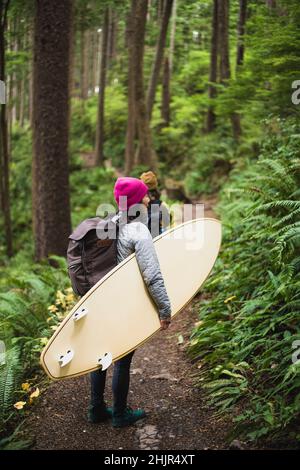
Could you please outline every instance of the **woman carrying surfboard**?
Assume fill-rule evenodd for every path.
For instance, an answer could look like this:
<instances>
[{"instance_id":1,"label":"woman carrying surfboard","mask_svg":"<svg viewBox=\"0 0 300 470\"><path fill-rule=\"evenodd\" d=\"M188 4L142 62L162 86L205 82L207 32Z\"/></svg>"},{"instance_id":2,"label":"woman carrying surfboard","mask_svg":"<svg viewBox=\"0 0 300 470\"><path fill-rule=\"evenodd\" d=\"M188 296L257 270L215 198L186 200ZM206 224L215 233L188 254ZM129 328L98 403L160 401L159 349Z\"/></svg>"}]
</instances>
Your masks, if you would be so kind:
<instances>
[{"instance_id":1,"label":"woman carrying surfboard","mask_svg":"<svg viewBox=\"0 0 300 470\"><path fill-rule=\"evenodd\" d=\"M146 225L137 218L138 213L145 210L147 214L147 207L150 201L147 185L139 179L128 177L117 178L114 190L114 196L119 208L120 224L117 245L117 258L118 264L134 252L145 283L151 296L156 304L161 325L161 329L167 329L170 323L171 313L171 307L150 232L148 229L146 216ZM132 424L146 415L144 410L140 409L133 410L127 406L127 398L129 389L130 373L130 367L134 351L133 351L114 363L112 387L113 393L113 408L108 408L105 403L104 398L106 371L97 370L91 373L91 401L88 412L89 421L95 423L103 422L112 417L112 423L114 427L124 427Z\"/></svg>"}]
</instances>

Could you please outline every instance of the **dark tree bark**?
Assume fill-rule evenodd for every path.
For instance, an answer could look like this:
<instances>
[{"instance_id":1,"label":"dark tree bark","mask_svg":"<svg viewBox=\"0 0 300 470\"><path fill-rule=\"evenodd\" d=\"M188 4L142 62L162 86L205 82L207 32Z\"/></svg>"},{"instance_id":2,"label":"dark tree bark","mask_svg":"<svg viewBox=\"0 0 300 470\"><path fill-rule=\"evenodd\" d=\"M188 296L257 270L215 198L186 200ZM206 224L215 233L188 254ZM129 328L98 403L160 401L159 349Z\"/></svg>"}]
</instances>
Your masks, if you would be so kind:
<instances>
[{"instance_id":1,"label":"dark tree bark","mask_svg":"<svg viewBox=\"0 0 300 470\"><path fill-rule=\"evenodd\" d=\"M105 92L107 69L107 60L108 38L108 28L109 14L107 8L104 15L104 19L102 31L101 56L99 90L98 113L97 122L96 137L95 156L97 165L102 166L104 165L104 116L105 96Z\"/></svg>"},{"instance_id":2,"label":"dark tree bark","mask_svg":"<svg viewBox=\"0 0 300 470\"><path fill-rule=\"evenodd\" d=\"M229 48L229 0L218 0L218 12L219 34L219 41L220 63L220 82L226 85L231 75L230 69ZM240 121L240 117L237 113L233 112L231 118L233 133L235 140L238 140L242 132Z\"/></svg>"},{"instance_id":3,"label":"dark tree bark","mask_svg":"<svg viewBox=\"0 0 300 470\"><path fill-rule=\"evenodd\" d=\"M150 78L147 94L147 108L149 119L151 119L152 111L154 103L156 90L160 72L163 60L164 51L167 35L168 30L168 26L172 11L173 0L165 0L164 2L163 15L162 15L160 31L156 47L156 51L151 73Z\"/></svg>"},{"instance_id":4,"label":"dark tree bark","mask_svg":"<svg viewBox=\"0 0 300 470\"><path fill-rule=\"evenodd\" d=\"M218 0L214 0L213 4L212 21L211 49L210 56L210 77L209 75L210 84L208 90L208 95L211 100L216 97L216 88L214 84L217 82L217 73L218 69L217 65L218 57L218 32ZM211 132L215 129L216 118L214 110L214 106L210 103L207 116L207 132Z\"/></svg>"},{"instance_id":5,"label":"dark tree bark","mask_svg":"<svg viewBox=\"0 0 300 470\"><path fill-rule=\"evenodd\" d=\"M110 64L114 59L115 61L116 53L116 46L117 24L117 17L112 7L110 7L109 10L109 17L108 38L108 49L107 53L108 57L108 63L110 66Z\"/></svg>"},{"instance_id":6,"label":"dark tree bark","mask_svg":"<svg viewBox=\"0 0 300 470\"><path fill-rule=\"evenodd\" d=\"M144 89L144 79L143 66L144 50L145 30L147 13L148 1L146 0L132 0L135 4L134 27L135 34L134 43L134 64L135 84L136 116L139 144L136 152L135 159L137 163L146 165L152 169L156 169L156 159L152 144L151 132L147 110Z\"/></svg>"},{"instance_id":7,"label":"dark tree bark","mask_svg":"<svg viewBox=\"0 0 300 470\"><path fill-rule=\"evenodd\" d=\"M135 46L135 14L136 2L132 0L131 11L127 18L126 37L128 52L128 92L127 90L128 98L128 113L126 137L125 150L125 174L130 174L131 171L134 165L135 143L136 127L136 111L135 82L135 54L134 50Z\"/></svg>"},{"instance_id":8,"label":"dark tree bark","mask_svg":"<svg viewBox=\"0 0 300 470\"><path fill-rule=\"evenodd\" d=\"M75 55L76 45L76 34L75 23L72 21L70 32L70 42L69 63L69 94L70 98L73 97L74 93L75 83L75 59L76 53Z\"/></svg>"},{"instance_id":9,"label":"dark tree bark","mask_svg":"<svg viewBox=\"0 0 300 470\"><path fill-rule=\"evenodd\" d=\"M245 27L247 15L247 0L239 0L239 15L237 33L237 66L241 66L243 64L244 60L244 43Z\"/></svg>"},{"instance_id":10,"label":"dark tree bark","mask_svg":"<svg viewBox=\"0 0 300 470\"><path fill-rule=\"evenodd\" d=\"M6 247L6 252L9 257L11 257L13 253L12 242L12 229L11 222L10 199L9 168L8 134L6 111L6 103L0 105L0 155L1 173L0 178L1 204L4 220L4 224ZM9 4L9 0L0 0L0 80L5 83L5 37L5 33L7 25L7 16Z\"/></svg>"},{"instance_id":11,"label":"dark tree bark","mask_svg":"<svg viewBox=\"0 0 300 470\"><path fill-rule=\"evenodd\" d=\"M221 83L226 82L230 77L230 72L229 49L229 0L218 0L218 10L219 40L219 44L220 64L219 62L220 70L220 79Z\"/></svg>"},{"instance_id":12,"label":"dark tree bark","mask_svg":"<svg viewBox=\"0 0 300 470\"><path fill-rule=\"evenodd\" d=\"M89 32L82 29L81 32L81 39L80 43L81 51L81 98L82 100L86 100L88 96L88 86L89 80L88 76L89 68L88 60L89 54Z\"/></svg>"},{"instance_id":13,"label":"dark tree bark","mask_svg":"<svg viewBox=\"0 0 300 470\"><path fill-rule=\"evenodd\" d=\"M173 68L173 62L175 47L176 28L177 10L177 0L173 0L173 4L171 22L170 43L169 59L170 79L172 74Z\"/></svg>"},{"instance_id":14,"label":"dark tree bark","mask_svg":"<svg viewBox=\"0 0 300 470\"><path fill-rule=\"evenodd\" d=\"M159 22L162 17L163 15L164 4L164 0L157 0L157 19Z\"/></svg>"},{"instance_id":15,"label":"dark tree bark","mask_svg":"<svg viewBox=\"0 0 300 470\"><path fill-rule=\"evenodd\" d=\"M270 8L274 9L277 7L277 3L276 0L266 0L266 5Z\"/></svg>"},{"instance_id":16,"label":"dark tree bark","mask_svg":"<svg viewBox=\"0 0 300 470\"><path fill-rule=\"evenodd\" d=\"M93 33L93 40L92 45L93 43L92 50L92 67L91 82L91 86L93 91L93 95L95 92L95 88L98 84L99 83L98 74L98 67L99 59L98 61L99 53L99 46L98 33L96 29Z\"/></svg>"},{"instance_id":17,"label":"dark tree bark","mask_svg":"<svg viewBox=\"0 0 300 470\"><path fill-rule=\"evenodd\" d=\"M35 5L36 9L34 31L34 71L33 152L33 221L36 259L40 260L51 254L66 255L66 250L71 227L70 213L68 157L69 87L69 68L70 36L72 16L72 1L36 0Z\"/></svg>"},{"instance_id":18,"label":"dark tree bark","mask_svg":"<svg viewBox=\"0 0 300 470\"><path fill-rule=\"evenodd\" d=\"M25 112L26 101L25 92L25 80L27 80L28 74L27 64L26 64L21 72L20 87L20 96L19 117L19 123L22 128L24 126ZM22 50L25 51L27 50L27 35L28 34L24 33L22 45Z\"/></svg>"},{"instance_id":19,"label":"dark tree bark","mask_svg":"<svg viewBox=\"0 0 300 470\"><path fill-rule=\"evenodd\" d=\"M169 126L170 122L170 73L169 60L167 56L165 57L163 73L162 102L161 114L163 122L163 126Z\"/></svg>"},{"instance_id":20,"label":"dark tree bark","mask_svg":"<svg viewBox=\"0 0 300 470\"><path fill-rule=\"evenodd\" d=\"M33 57L30 62L29 69L28 93L28 117L31 129L33 126ZM34 45L33 28L31 29L29 33L29 49L33 50Z\"/></svg>"}]
</instances>

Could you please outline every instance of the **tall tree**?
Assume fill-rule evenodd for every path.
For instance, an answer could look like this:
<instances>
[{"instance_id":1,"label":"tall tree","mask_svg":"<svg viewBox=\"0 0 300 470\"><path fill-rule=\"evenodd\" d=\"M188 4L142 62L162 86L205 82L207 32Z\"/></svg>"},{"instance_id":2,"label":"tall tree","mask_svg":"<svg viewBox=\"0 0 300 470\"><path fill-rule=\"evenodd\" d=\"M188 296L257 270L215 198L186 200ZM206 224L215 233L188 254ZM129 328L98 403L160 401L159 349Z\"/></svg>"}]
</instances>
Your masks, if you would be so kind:
<instances>
[{"instance_id":1,"label":"tall tree","mask_svg":"<svg viewBox=\"0 0 300 470\"><path fill-rule=\"evenodd\" d=\"M219 43L219 59L220 75L220 79L221 83L225 83L230 77L230 71L229 48L229 0L218 0L218 17L219 37L218 35Z\"/></svg>"},{"instance_id":2,"label":"tall tree","mask_svg":"<svg viewBox=\"0 0 300 470\"><path fill-rule=\"evenodd\" d=\"M125 163L125 171L130 173L134 163L143 164L153 169L156 167L156 156L152 146L152 139L150 126L147 112L144 88L144 73L143 68L145 32L147 14L148 0L132 0L131 5L131 9L127 23L126 43L129 51L128 58L128 114L126 138ZM138 146L135 152L135 140L136 132L138 139Z\"/></svg>"},{"instance_id":3,"label":"tall tree","mask_svg":"<svg viewBox=\"0 0 300 470\"><path fill-rule=\"evenodd\" d=\"M218 41L219 43L218 35L219 31L218 26L218 0L213 0L212 23L211 43L210 60L210 71L209 80L210 82L208 90L208 95L210 100L213 100L216 96L216 89L218 66ZM216 118L214 110L214 105L210 102L207 115L207 131L212 132L215 127Z\"/></svg>"},{"instance_id":4,"label":"tall tree","mask_svg":"<svg viewBox=\"0 0 300 470\"><path fill-rule=\"evenodd\" d=\"M152 111L154 103L156 90L160 72L163 60L165 43L167 38L168 26L172 11L173 0L165 0L163 4L163 13L161 19L160 31L159 36L157 42L155 56L152 68L147 94L147 108L149 119L151 119Z\"/></svg>"},{"instance_id":5,"label":"tall tree","mask_svg":"<svg viewBox=\"0 0 300 470\"><path fill-rule=\"evenodd\" d=\"M176 28L177 10L178 0L173 0L173 4L171 20L170 44L169 55L169 66L170 76L171 76L173 69L173 61L175 48Z\"/></svg>"},{"instance_id":6,"label":"tall tree","mask_svg":"<svg viewBox=\"0 0 300 470\"><path fill-rule=\"evenodd\" d=\"M70 211L68 169L69 80L69 67L70 39L72 15L72 0L57 1L49 0L35 0L34 46L34 85L33 138L33 221L36 259L40 260L51 254L65 255L67 246L68 238L71 228Z\"/></svg>"},{"instance_id":7,"label":"tall tree","mask_svg":"<svg viewBox=\"0 0 300 470\"><path fill-rule=\"evenodd\" d=\"M105 92L107 69L107 62L108 40L109 14L108 8L106 8L104 15L103 25L102 32L101 55L100 75L99 88L98 113L97 119L96 138L96 144L95 148L96 160L97 165L102 166L104 165L104 116L105 96Z\"/></svg>"},{"instance_id":8,"label":"tall tree","mask_svg":"<svg viewBox=\"0 0 300 470\"><path fill-rule=\"evenodd\" d=\"M10 195L9 172L9 161L8 138L7 116L5 103L0 104L0 160L1 170L0 179L1 201L2 213L3 211L7 255L10 257L13 253L12 242L11 213L10 208ZM5 33L7 25L7 16L9 5L9 0L0 0L0 80L5 83L6 74L5 65Z\"/></svg>"},{"instance_id":9,"label":"tall tree","mask_svg":"<svg viewBox=\"0 0 300 470\"><path fill-rule=\"evenodd\" d=\"M108 58L108 64L110 64L112 60L114 60L116 56L116 51L117 29L117 17L116 13L113 8L114 7L109 7L109 15L108 36L108 52L107 50Z\"/></svg>"},{"instance_id":10,"label":"tall tree","mask_svg":"<svg viewBox=\"0 0 300 470\"><path fill-rule=\"evenodd\" d=\"M131 10L127 17L126 34L126 43L128 50L128 89L127 93L128 97L128 113L126 137L125 150L125 174L130 174L134 164L135 146L136 124L136 102L135 87L136 89L135 80L135 50L134 52L135 44L135 14L136 2L132 0L131 6Z\"/></svg>"},{"instance_id":11,"label":"tall tree","mask_svg":"<svg viewBox=\"0 0 300 470\"><path fill-rule=\"evenodd\" d=\"M245 27L247 15L247 0L239 0L239 16L238 20L237 37L237 66L239 66L243 64L244 60L244 43Z\"/></svg>"},{"instance_id":12,"label":"tall tree","mask_svg":"<svg viewBox=\"0 0 300 470\"><path fill-rule=\"evenodd\" d=\"M90 40L89 42L90 36L88 30L84 30L84 27L82 23L81 36L80 44L81 52L81 99L86 100L88 96L89 73L89 67L88 60L89 56Z\"/></svg>"},{"instance_id":13,"label":"tall tree","mask_svg":"<svg viewBox=\"0 0 300 470\"><path fill-rule=\"evenodd\" d=\"M137 163L146 165L152 169L156 169L156 159L152 144L152 139L145 97L144 86L144 74L143 70L144 56L145 31L147 14L148 2L147 0L133 0L135 5L134 12L134 49L133 47L134 56L135 96L136 118L139 142L135 157Z\"/></svg>"},{"instance_id":14,"label":"tall tree","mask_svg":"<svg viewBox=\"0 0 300 470\"><path fill-rule=\"evenodd\" d=\"M161 115L163 123L163 126L169 126L170 120L170 71L169 60L168 56L166 56L164 62L163 72L162 93L162 98Z\"/></svg>"},{"instance_id":15,"label":"tall tree","mask_svg":"<svg viewBox=\"0 0 300 470\"><path fill-rule=\"evenodd\" d=\"M218 0L218 10L219 40L220 66L220 82L226 85L231 76L230 68L229 45L229 0ZM231 118L233 133L235 139L238 140L242 132L241 128L240 119L239 115L235 112L232 112Z\"/></svg>"}]
</instances>

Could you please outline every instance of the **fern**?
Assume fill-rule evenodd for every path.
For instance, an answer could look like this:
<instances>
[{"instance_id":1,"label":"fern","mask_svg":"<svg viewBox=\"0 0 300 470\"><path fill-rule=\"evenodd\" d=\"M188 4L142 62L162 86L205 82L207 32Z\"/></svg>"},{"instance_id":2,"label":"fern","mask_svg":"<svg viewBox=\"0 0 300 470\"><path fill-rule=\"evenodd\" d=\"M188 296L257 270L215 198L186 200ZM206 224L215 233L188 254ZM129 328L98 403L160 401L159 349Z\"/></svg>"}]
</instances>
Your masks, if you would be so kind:
<instances>
[{"instance_id":1,"label":"fern","mask_svg":"<svg viewBox=\"0 0 300 470\"><path fill-rule=\"evenodd\" d=\"M22 370L20 363L20 352L18 348L14 347L6 352L5 364L0 366L0 428L3 428L4 421L13 410L12 405L14 401L14 393L16 389L17 384L20 378Z\"/></svg>"},{"instance_id":2,"label":"fern","mask_svg":"<svg viewBox=\"0 0 300 470\"><path fill-rule=\"evenodd\" d=\"M292 364L292 343L300 337L299 317L300 309L300 203L298 190L300 179L299 165L297 161L298 145L296 139L291 139L287 130L292 125L282 124L283 132L265 142L261 157L256 164L251 163L241 172L235 169L222 193L221 201L218 209L225 227L221 255L215 266L214 275L205 285L210 300L201 307L200 316L203 324L193 332L190 350L192 357L198 357L210 367L204 367L205 388L209 391L213 404L223 410L228 410L243 398L247 397L245 412L239 417L237 430L253 439L273 433L284 434L289 426L300 416L299 398L297 392L300 386L300 367ZM244 361L249 365L248 369L240 372L235 365ZM225 305L224 300L234 295L234 299ZM226 374L232 378L223 378Z\"/></svg>"}]
</instances>

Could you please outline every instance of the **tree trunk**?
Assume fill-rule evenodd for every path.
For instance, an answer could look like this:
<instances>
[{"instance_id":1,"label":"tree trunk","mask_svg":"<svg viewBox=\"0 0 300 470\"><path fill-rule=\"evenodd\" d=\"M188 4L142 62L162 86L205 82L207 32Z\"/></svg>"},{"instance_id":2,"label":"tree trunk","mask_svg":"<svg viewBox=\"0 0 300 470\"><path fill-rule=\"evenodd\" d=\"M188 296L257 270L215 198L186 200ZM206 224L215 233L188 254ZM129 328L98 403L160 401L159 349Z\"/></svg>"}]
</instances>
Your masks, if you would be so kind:
<instances>
[{"instance_id":1,"label":"tree trunk","mask_svg":"<svg viewBox=\"0 0 300 470\"><path fill-rule=\"evenodd\" d=\"M167 56L166 56L164 62L162 92L162 102L161 115L163 122L163 127L165 127L169 126L170 122L170 73L169 60Z\"/></svg>"},{"instance_id":2,"label":"tree trunk","mask_svg":"<svg viewBox=\"0 0 300 470\"><path fill-rule=\"evenodd\" d=\"M164 4L164 0L157 0L157 20L160 21L163 15Z\"/></svg>"},{"instance_id":3,"label":"tree trunk","mask_svg":"<svg viewBox=\"0 0 300 470\"><path fill-rule=\"evenodd\" d=\"M176 28L177 8L177 1L179 0L173 0L173 4L171 22L170 43L169 60L170 80L173 69L173 61L175 48Z\"/></svg>"},{"instance_id":4,"label":"tree trunk","mask_svg":"<svg viewBox=\"0 0 300 470\"><path fill-rule=\"evenodd\" d=\"M97 121L96 138L96 144L95 148L96 160L97 165L102 166L104 165L104 116L105 94L106 77L107 67L107 60L108 38L108 28L109 14L107 8L104 15L104 21L102 31L101 59L100 73L99 90L98 113Z\"/></svg>"},{"instance_id":5,"label":"tree trunk","mask_svg":"<svg viewBox=\"0 0 300 470\"><path fill-rule=\"evenodd\" d=\"M34 71L33 152L33 221L36 259L40 260L51 254L65 256L71 227L70 212L69 189L68 151L69 95L69 62L72 13L72 1L56 2L52 0L36 0L35 5L36 9L34 31Z\"/></svg>"},{"instance_id":6,"label":"tree trunk","mask_svg":"<svg viewBox=\"0 0 300 470\"><path fill-rule=\"evenodd\" d=\"M272 8L270 9L275 9L277 6L276 0L266 0L266 3L267 7Z\"/></svg>"},{"instance_id":7,"label":"tree trunk","mask_svg":"<svg viewBox=\"0 0 300 470\"><path fill-rule=\"evenodd\" d=\"M135 67L134 62L135 56L134 52L135 44L135 24L134 20L135 10L135 1L132 0L131 11L127 18L126 33L126 39L128 51L128 92L127 90L128 98L128 113L126 137L125 150L125 174L130 174L134 164L135 143L136 127L136 109L135 86Z\"/></svg>"},{"instance_id":8,"label":"tree trunk","mask_svg":"<svg viewBox=\"0 0 300 470\"><path fill-rule=\"evenodd\" d=\"M12 78L12 91L11 112L11 125L13 126L16 123L17 119L17 109L18 91L17 76L17 72L15 71L11 74ZM12 21L12 45L11 49L17 56L18 50L18 42L16 37L17 25L17 20L15 17ZM10 135L12 135L12 126L11 128L9 134ZM10 147L10 143L9 141L9 145Z\"/></svg>"},{"instance_id":9,"label":"tree trunk","mask_svg":"<svg viewBox=\"0 0 300 470\"><path fill-rule=\"evenodd\" d=\"M241 66L243 64L244 60L244 42L245 28L247 13L247 0L239 0L239 15L237 33L237 66Z\"/></svg>"},{"instance_id":10,"label":"tree trunk","mask_svg":"<svg viewBox=\"0 0 300 470\"><path fill-rule=\"evenodd\" d=\"M88 63L89 53L89 31L85 31L81 30L81 98L82 100L86 100L88 96L88 80L89 82L88 75L89 67Z\"/></svg>"},{"instance_id":11,"label":"tree trunk","mask_svg":"<svg viewBox=\"0 0 300 470\"><path fill-rule=\"evenodd\" d=\"M219 36L220 65L220 82L226 85L231 75L230 69L229 48L229 0L219 0L218 7ZM231 118L233 133L235 140L238 140L242 132L241 127L240 121L240 117L237 113L233 112Z\"/></svg>"},{"instance_id":12,"label":"tree trunk","mask_svg":"<svg viewBox=\"0 0 300 470\"><path fill-rule=\"evenodd\" d=\"M134 29L135 33L134 44L134 60L135 82L136 115L138 133L139 145L135 157L136 163L145 165L154 170L156 169L156 158L153 150L151 132L147 110L144 89L144 79L143 66L144 50L145 30L147 13L148 1L146 0L133 0L135 7L134 23L135 25Z\"/></svg>"},{"instance_id":13,"label":"tree trunk","mask_svg":"<svg viewBox=\"0 0 300 470\"><path fill-rule=\"evenodd\" d=\"M210 73L209 80L210 82L208 90L208 95L210 100L213 100L217 94L215 85L214 85L217 81L217 77L218 45L218 0L214 0L213 6L212 21L211 49L210 56ZM214 110L214 104L210 103L207 116L207 132L211 132L214 130L216 122L216 118Z\"/></svg>"},{"instance_id":14,"label":"tree trunk","mask_svg":"<svg viewBox=\"0 0 300 470\"><path fill-rule=\"evenodd\" d=\"M168 26L172 11L173 0L165 0L164 5L163 13L161 23L160 32L157 43L156 48L155 58L153 64L147 94L147 111L150 120L154 103L156 90L160 71L163 60L164 49L166 41L168 29Z\"/></svg>"},{"instance_id":15,"label":"tree trunk","mask_svg":"<svg viewBox=\"0 0 300 470\"><path fill-rule=\"evenodd\" d=\"M147 16L147 21L148 23L151 19L151 14L152 0L148 0Z\"/></svg>"},{"instance_id":16,"label":"tree trunk","mask_svg":"<svg viewBox=\"0 0 300 470\"><path fill-rule=\"evenodd\" d=\"M108 64L110 65L113 60L115 60L116 54L116 43L117 21L116 14L111 6L109 9L109 18L108 39L108 49L107 53L108 57Z\"/></svg>"},{"instance_id":17,"label":"tree trunk","mask_svg":"<svg viewBox=\"0 0 300 470\"><path fill-rule=\"evenodd\" d=\"M33 57L29 65L29 71L28 92L28 117L31 129L33 126L33 68L34 66L33 61ZM33 32L33 28L31 28L29 34L29 46L28 46L30 50L33 50L34 44Z\"/></svg>"},{"instance_id":18,"label":"tree trunk","mask_svg":"<svg viewBox=\"0 0 300 470\"><path fill-rule=\"evenodd\" d=\"M95 89L99 82L99 80L97 77L97 63L99 62L98 57L99 57L99 53L98 42L99 44L98 37L98 33L96 29L92 34L92 61L91 82L91 86L93 95L95 93Z\"/></svg>"},{"instance_id":19,"label":"tree trunk","mask_svg":"<svg viewBox=\"0 0 300 470\"><path fill-rule=\"evenodd\" d=\"M225 83L230 77L230 72L229 49L229 0L218 0L218 12L219 38L220 70L220 82Z\"/></svg>"},{"instance_id":20,"label":"tree trunk","mask_svg":"<svg viewBox=\"0 0 300 470\"><path fill-rule=\"evenodd\" d=\"M19 109L19 123L22 128L24 126L25 108L26 104L25 89L25 80L27 80L28 69L27 65L29 64L26 62L23 67L21 71L20 84L20 88ZM23 40L21 43L21 48L22 52L26 52L27 50L27 36L26 31L23 31Z\"/></svg>"},{"instance_id":21,"label":"tree trunk","mask_svg":"<svg viewBox=\"0 0 300 470\"><path fill-rule=\"evenodd\" d=\"M75 25L73 21L72 22L70 32L70 43L69 64L69 94L70 100L75 94L75 62L76 52L75 54L76 48L76 34Z\"/></svg>"},{"instance_id":22,"label":"tree trunk","mask_svg":"<svg viewBox=\"0 0 300 470\"><path fill-rule=\"evenodd\" d=\"M12 242L11 214L10 207L10 196L9 173L9 163L8 140L8 134L6 110L6 103L0 105L0 153L1 175L0 174L1 182L1 204L3 213L6 247L7 256L11 257L13 253ZM0 80L5 83L5 32L7 24L7 14L10 1L0 0Z\"/></svg>"}]
</instances>

